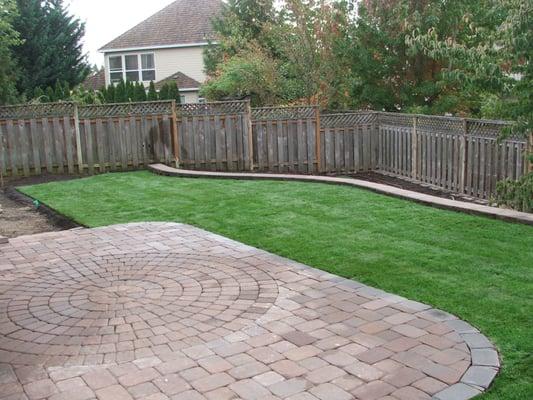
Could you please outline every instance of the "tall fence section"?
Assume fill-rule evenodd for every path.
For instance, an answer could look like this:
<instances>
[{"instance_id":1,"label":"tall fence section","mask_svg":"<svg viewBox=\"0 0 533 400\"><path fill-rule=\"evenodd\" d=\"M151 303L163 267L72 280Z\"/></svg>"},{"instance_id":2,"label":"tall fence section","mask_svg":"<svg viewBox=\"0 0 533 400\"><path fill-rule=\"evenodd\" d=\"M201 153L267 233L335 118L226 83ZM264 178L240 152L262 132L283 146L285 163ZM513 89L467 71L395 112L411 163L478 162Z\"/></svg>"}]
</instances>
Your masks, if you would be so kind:
<instances>
[{"instance_id":1,"label":"tall fence section","mask_svg":"<svg viewBox=\"0 0 533 400\"><path fill-rule=\"evenodd\" d=\"M525 155L532 146L532 138L510 137L501 141L500 135L507 122L376 112L351 112L322 114L314 106L253 108L245 101L177 105L172 101L153 102L82 106L68 103L0 107L0 173L4 176L26 176L47 173L91 174L145 168L149 163L159 162L191 169L222 171L253 171L304 174L353 174L363 171L375 171L477 198L487 199L494 193L496 182L505 179L518 179L532 168Z\"/></svg>"}]
</instances>

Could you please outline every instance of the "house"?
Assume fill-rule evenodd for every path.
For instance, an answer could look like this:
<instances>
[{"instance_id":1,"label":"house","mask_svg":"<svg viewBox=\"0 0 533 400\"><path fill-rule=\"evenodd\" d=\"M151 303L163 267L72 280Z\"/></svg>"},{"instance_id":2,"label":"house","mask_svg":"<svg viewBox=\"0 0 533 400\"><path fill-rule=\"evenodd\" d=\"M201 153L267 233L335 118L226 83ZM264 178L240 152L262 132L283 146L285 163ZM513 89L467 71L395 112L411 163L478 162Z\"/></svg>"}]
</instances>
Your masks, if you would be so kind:
<instances>
[{"instance_id":1,"label":"house","mask_svg":"<svg viewBox=\"0 0 533 400\"><path fill-rule=\"evenodd\" d=\"M105 84L115 83L121 80L142 81L147 87L150 81L156 82L156 87L160 87L166 82L173 80L177 82L183 101L189 103L199 101L199 88L206 78L204 71L203 50L214 37L211 21L221 10L223 5L221 0L177 0L104 46L99 50L104 53L105 63Z\"/></svg>"},{"instance_id":2,"label":"house","mask_svg":"<svg viewBox=\"0 0 533 400\"><path fill-rule=\"evenodd\" d=\"M101 89L106 86L106 74L105 69L102 68L96 72L92 73L86 78L82 84L83 87L88 90L92 90L96 91Z\"/></svg>"}]
</instances>

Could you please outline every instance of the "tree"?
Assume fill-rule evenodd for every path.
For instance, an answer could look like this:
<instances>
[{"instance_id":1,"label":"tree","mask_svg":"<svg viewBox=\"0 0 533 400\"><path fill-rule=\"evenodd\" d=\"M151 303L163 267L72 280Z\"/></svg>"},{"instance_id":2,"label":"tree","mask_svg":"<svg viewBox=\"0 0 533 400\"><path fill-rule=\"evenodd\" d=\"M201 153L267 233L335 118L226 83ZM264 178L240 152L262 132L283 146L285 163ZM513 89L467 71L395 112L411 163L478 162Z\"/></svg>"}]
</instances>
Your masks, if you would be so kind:
<instances>
[{"instance_id":1,"label":"tree","mask_svg":"<svg viewBox=\"0 0 533 400\"><path fill-rule=\"evenodd\" d=\"M19 91L27 93L39 86L44 87L53 86L57 80L68 82L72 88L82 82L91 70L82 49L82 41L85 31L84 24L78 19L68 14L62 0L17 0L19 12L13 23L14 28L18 31L23 42L14 47L13 51L20 70L20 75L17 83Z\"/></svg>"},{"instance_id":2,"label":"tree","mask_svg":"<svg viewBox=\"0 0 533 400\"><path fill-rule=\"evenodd\" d=\"M158 94L156 90L155 85L153 81L151 81L149 87L147 98L148 101L156 101L159 99Z\"/></svg>"},{"instance_id":3,"label":"tree","mask_svg":"<svg viewBox=\"0 0 533 400\"><path fill-rule=\"evenodd\" d=\"M250 96L252 105L257 106L267 104L274 104L278 102L279 93L278 66L259 46L255 48L243 51L232 57L221 65L216 78L213 78L202 86L200 94L204 97L214 100L235 99L241 99Z\"/></svg>"},{"instance_id":4,"label":"tree","mask_svg":"<svg viewBox=\"0 0 533 400\"><path fill-rule=\"evenodd\" d=\"M171 100L175 100L177 104L180 104L181 102L181 98L178 86L176 81L171 81L173 82L169 83L169 99Z\"/></svg>"},{"instance_id":5,"label":"tree","mask_svg":"<svg viewBox=\"0 0 533 400\"><path fill-rule=\"evenodd\" d=\"M168 100L169 98L169 87L168 83L164 83L161 88L159 92L159 99L162 100Z\"/></svg>"},{"instance_id":6,"label":"tree","mask_svg":"<svg viewBox=\"0 0 533 400\"><path fill-rule=\"evenodd\" d=\"M18 95L15 84L18 70L13 55L13 48L21 43L18 32L13 27L13 19L16 18L17 12L16 4L14 0L0 0L0 105L11 103L17 101Z\"/></svg>"},{"instance_id":7,"label":"tree","mask_svg":"<svg viewBox=\"0 0 533 400\"><path fill-rule=\"evenodd\" d=\"M135 94L134 98L136 102L137 101L142 102L147 100L146 90L144 86L141 82L138 82L135 87Z\"/></svg>"}]
</instances>

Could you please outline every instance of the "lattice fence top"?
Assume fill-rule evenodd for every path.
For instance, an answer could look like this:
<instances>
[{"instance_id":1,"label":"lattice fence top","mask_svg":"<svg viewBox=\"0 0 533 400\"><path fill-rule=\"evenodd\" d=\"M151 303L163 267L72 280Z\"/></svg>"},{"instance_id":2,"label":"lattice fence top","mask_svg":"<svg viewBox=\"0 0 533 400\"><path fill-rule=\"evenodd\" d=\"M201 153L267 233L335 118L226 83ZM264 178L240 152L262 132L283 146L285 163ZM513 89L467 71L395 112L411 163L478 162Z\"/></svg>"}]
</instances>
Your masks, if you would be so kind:
<instances>
[{"instance_id":1,"label":"lattice fence top","mask_svg":"<svg viewBox=\"0 0 533 400\"><path fill-rule=\"evenodd\" d=\"M234 102L223 102L201 103L190 103L177 105L177 109L178 117L181 116L185 117L194 116L224 115L241 114L246 112L248 102L244 101L236 101Z\"/></svg>"},{"instance_id":2,"label":"lattice fence top","mask_svg":"<svg viewBox=\"0 0 533 400\"><path fill-rule=\"evenodd\" d=\"M377 119L377 113L373 112L353 112L351 113L345 113L325 114L321 115L321 119L320 120L322 128L343 128L355 126L360 125L366 125L375 123Z\"/></svg>"},{"instance_id":3,"label":"lattice fence top","mask_svg":"<svg viewBox=\"0 0 533 400\"><path fill-rule=\"evenodd\" d=\"M378 112L378 120L380 125L389 125L399 127L413 127L413 115L404 114L396 113L392 113Z\"/></svg>"},{"instance_id":4,"label":"lattice fence top","mask_svg":"<svg viewBox=\"0 0 533 400\"><path fill-rule=\"evenodd\" d=\"M54 103L34 104L30 104L10 106L4 106L0 107L0 119L10 119L14 120L23 119L29 119L53 117L57 117L72 116L74 113L74 103Z\"/></svg>"},{"instance_id":5,"label":"lattice fence top","mask_svg":"<svg viewBox=\"0 0 533 400\"><path fill-rule=\"evenodd\" d=\"M293 106L288 107L270 107L252 108L252 121L271 120L275 120L308 119L316 117L316 111L317 107L311 106Z\"/></svg>"},{"instance_id":6,"label":"lattice fence top","mask_svg":"<svg viewBox=\"0 0 533 400\"><path fill-rule=\"evenodd\" d=\"M461 134L464 129L464 121L458 118L437 118L429 116L415 116L417 125L417 130L422 131L436 132L440 133Z\"/></svg>"},{"instance_id":7,"label":"lattice fence top","mask_svg":"<svg viewBox=\"0 0 533 400\"><path fill-rule=\"evenodd\" d=\"M172 115L172 101L160 101L156 102L124 103L96 105L79 106L79 118L85 119L96 118L122 117L127 116L152 115Z\"/></svg>"}]
</instances>

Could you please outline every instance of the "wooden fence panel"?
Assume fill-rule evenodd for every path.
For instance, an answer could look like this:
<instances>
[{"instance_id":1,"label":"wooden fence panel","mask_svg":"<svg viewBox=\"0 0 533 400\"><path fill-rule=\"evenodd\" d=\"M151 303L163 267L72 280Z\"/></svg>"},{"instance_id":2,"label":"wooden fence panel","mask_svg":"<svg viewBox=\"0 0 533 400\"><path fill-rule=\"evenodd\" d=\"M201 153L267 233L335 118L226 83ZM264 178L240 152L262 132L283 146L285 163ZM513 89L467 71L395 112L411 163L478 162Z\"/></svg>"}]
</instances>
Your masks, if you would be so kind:
<instances>
[{"instance_id":1,"label":"wooden fence panel","mask_svg":"<svg viewBox=\"0 0 533 400\"><path fill-rule=\"evenodd\" d=\"M365 113L324 114L320 117L321 131L320 138L322 165L321 172L330 173L356 173L360 171L368 171L377 167L379 160L380 133L376 130L376 113Z\"/></svg>"},{"instance_id":2,"label":"wooden fence panel","mask_svg":"<svg viewBox=\"0 0 533 400\"><path fill-rule=\"evenodd\" d=\"M249 114L247 110L247 102L222 102L218 103L186 104L177 106L177 123L179 135L179 162L185 168L201 170L226 171L244 170L250 166L249 143L248 134ZM169 151L166 156L168 162Z\"/></svg>"},{"instance_id":3,"label":"wooden fence panel","mask_svg":"<svg viewBox=\"0 0 533 400\"><path fill-rule=\"evenodd\" d=\"M262 172L282 172L308 174L317 172L318 165L317 154L317 112L316 107L266 107L264 108L253 108L252 113L252 137L254 153L253 158L255 169Z\"/></svg>"}]
</instances>

